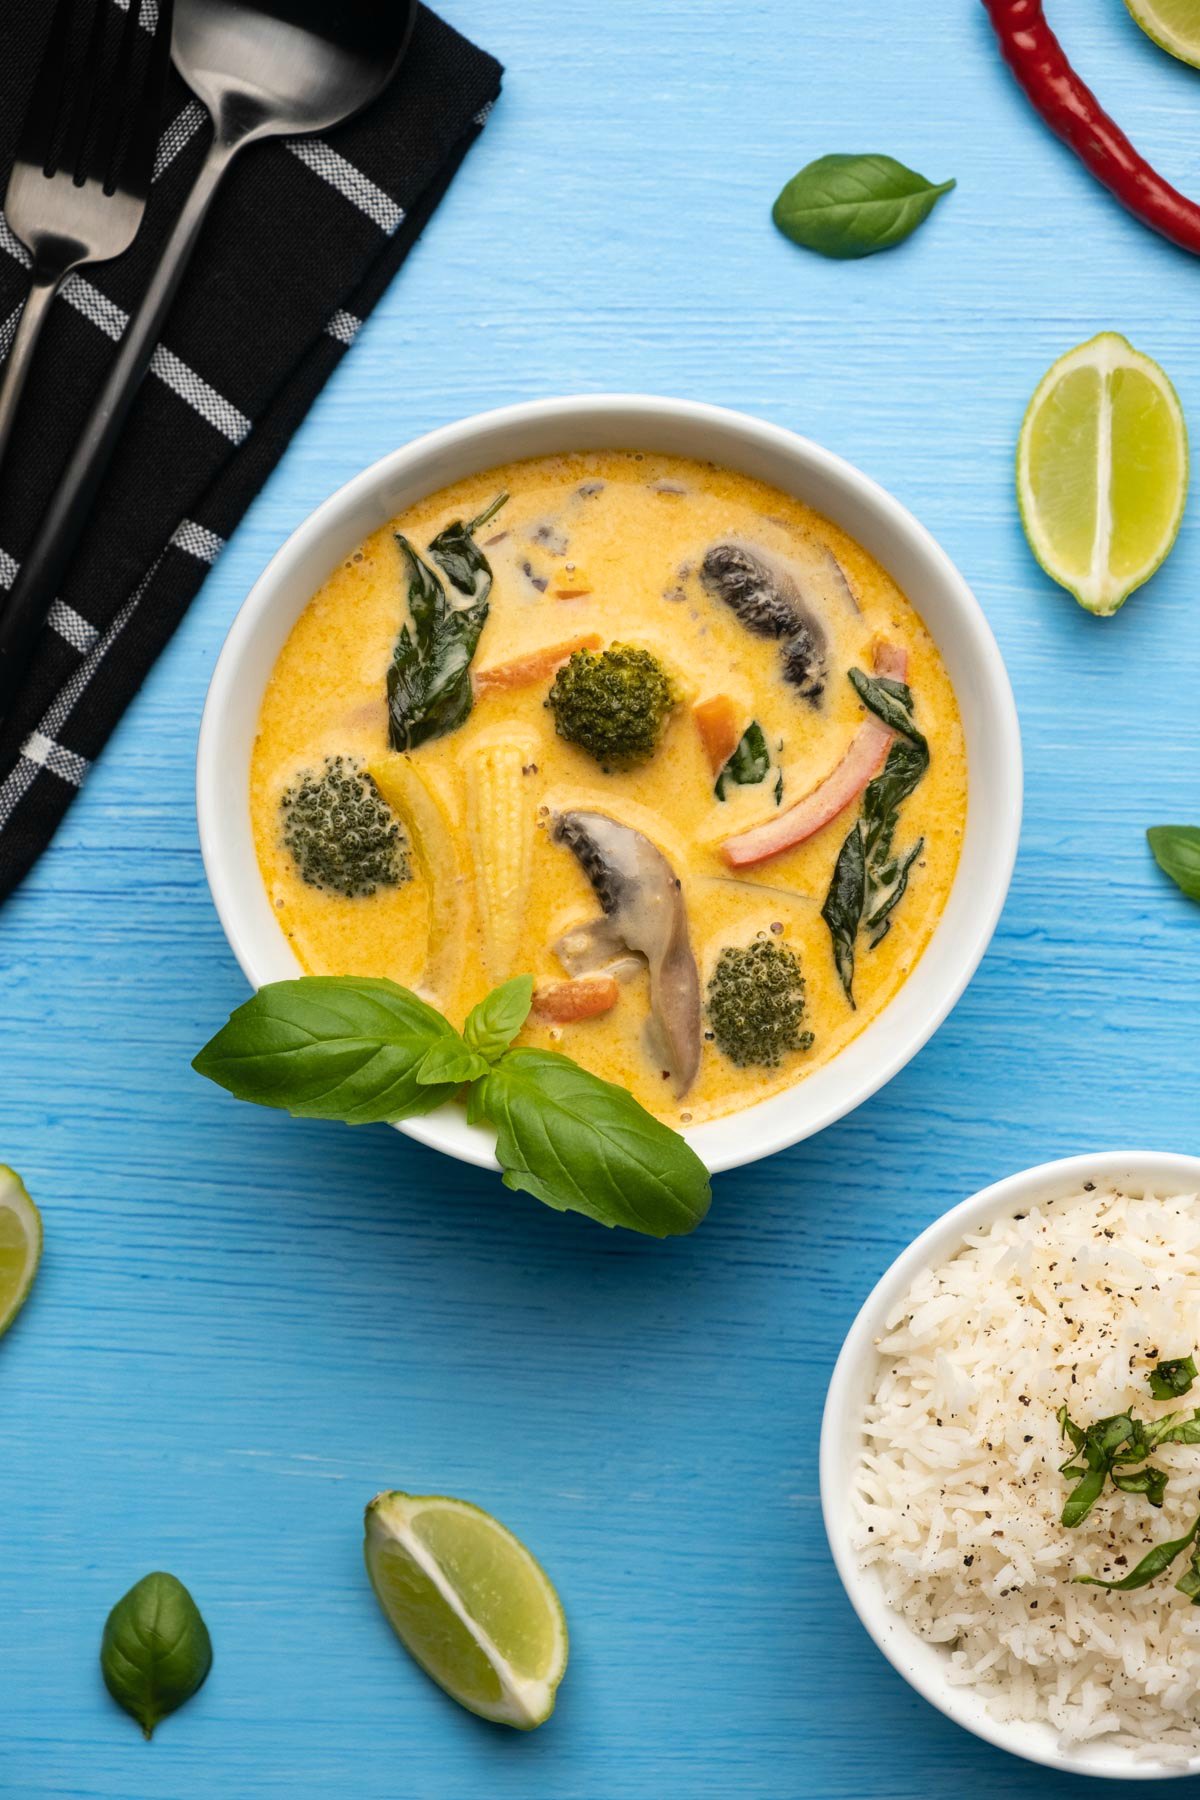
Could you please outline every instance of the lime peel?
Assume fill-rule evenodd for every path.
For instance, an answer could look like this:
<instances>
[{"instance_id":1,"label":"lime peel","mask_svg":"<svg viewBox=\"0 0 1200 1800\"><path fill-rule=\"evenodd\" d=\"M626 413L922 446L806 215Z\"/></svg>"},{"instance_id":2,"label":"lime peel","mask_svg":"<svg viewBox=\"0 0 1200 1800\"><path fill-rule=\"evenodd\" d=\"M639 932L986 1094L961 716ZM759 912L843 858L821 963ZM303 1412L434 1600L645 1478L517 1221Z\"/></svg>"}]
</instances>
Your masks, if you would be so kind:
<instances>
[{"instance_id":1,"label":"lime peel","mask_svg":"<svg viewBox=\"0 0 1200 1800\"><path fill-rule=\"evenodd\" d=\"M1175 389L1161 368L1119 334L1106 331L1059 357L1041 380L1026 410L1017 449L1017 490L1022 523L1033 552L1046 572L1092 613L1108 617L1159 568L1176 539L1189 485L1187 428Z\"/></svg>"},{"instance_id":2,"label":"lime peel","mask_svg":"<svg viewBox=\"0 0 1200 1800\"><path fill-rule=\"evenodd\" d=\"M552 1583L524 1545L496 1519L471 1503L442 1496L415 1496L394 1491L379 1493L366 1508L364 1553L369 1577L384 1613L406 1649L432 1679L465 1708L491 1721L529 1731L549 1718L567 1662L568 1638L562 1608ZM491 1630L479 1617L491 1612Z\"/></svg>"},{"instance_id":3,"label":"lime peel","mask_svg":"<svg viewBox=\"0 0 1200 1800\"><path fill-rule=\"evenodd\" d=\"M37 1208L16 1172L6 1165L0 1164L0 1337L6 1332L28 1297L41 1257L43 1238L42 1221Z\"/></svg>"},{"instance_id":4,"label":"lime peel","mask_svg":"<svg viewBox=\"0 0 1200 1800\"><path fill-rule=\"evenodd\" d=\"M1200 67L1200 12L1194 0L1125 0L1127 8L1137 24L1158 46L1177 58L1196 67Z\"/></svg>"}]
</instances>

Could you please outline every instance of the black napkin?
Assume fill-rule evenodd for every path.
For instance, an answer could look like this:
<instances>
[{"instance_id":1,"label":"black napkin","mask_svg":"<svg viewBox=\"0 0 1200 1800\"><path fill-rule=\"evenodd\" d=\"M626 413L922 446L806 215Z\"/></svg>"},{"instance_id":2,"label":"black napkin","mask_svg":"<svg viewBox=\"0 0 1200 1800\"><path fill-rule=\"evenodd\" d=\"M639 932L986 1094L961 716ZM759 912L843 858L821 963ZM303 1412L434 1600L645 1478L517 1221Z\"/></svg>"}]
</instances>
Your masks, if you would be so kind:
<instances>
[{"instance_id":1,"label":"black napkin","mask_svg":"<svg viewBox=\"0 0 1200 1800\"><path fill-rule=\"evenodd\" d=\"M21 703L0 735L0 900L14 888L45 848L93 762L254 495L430 216L499 92L501 66L422 7L408 53L393 86L367 112L322 136L255 146L247 151L219 194L70 574L37 648ZM107 368L124 318L135 305L202 157L209 126L201 106L172 74L155 181L143 227L130 254L72 277L51 312L0 483L0 590L8 587ZM0 178L5 182L53 9L43 0L5 0L0 28ZM27 257L0 214L0 357L6 356L27 282Z\"/></svg>"}]
</instances>

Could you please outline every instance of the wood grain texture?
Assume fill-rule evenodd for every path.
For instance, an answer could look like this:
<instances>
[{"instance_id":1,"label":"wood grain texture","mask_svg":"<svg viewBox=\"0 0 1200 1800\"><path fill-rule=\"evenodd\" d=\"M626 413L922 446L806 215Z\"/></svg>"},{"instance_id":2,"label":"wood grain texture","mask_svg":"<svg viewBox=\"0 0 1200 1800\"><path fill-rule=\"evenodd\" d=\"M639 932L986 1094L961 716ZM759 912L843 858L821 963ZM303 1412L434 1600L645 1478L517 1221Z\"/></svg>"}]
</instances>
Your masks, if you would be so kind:
<instances>
[{"instance_id":1,"label":"wood grain texture","mask_svg":"<svg viewBox=\"0 0 1200 1800\"><path fill-rule=\"evenodd\" d=\"M452 0L450 18L507 62L504 98L415 254L226 553L41 867L0 916L0 1156L22 1169L46 1214L47 1254L33 1300L1 1348L0 1794L87 1800L391 1800L912 1800L1076 1795L1079 1785L1015 1763L945 1723L891 1674L854 1621L826 1554L816 1491L816 1433L827 1377L846 1327L875 1277L923 1225L984 1182L1052 1155L1117 1144L1196 1150L1200 916L1153 867L1141 835L1150 822L1200 819L1196 713L1200 556L1194 510L1168 567L1110 623L1090 620L1031 563L1014 512L1010 462L1024 402L1051 358L1099 328L1118 328L1163 362L1199 422L1198 267L1123 215L1033 119L1000 63L978 4L801 0L621 0L600 9L546 0ZM729 402L802 430L856 461L914 507L975 584L1013 673L1028 758L1023 852L999 934L974 984L932 1045L872 1103L813 1142L719 1181L712 1217L692 1240L657 1246L560 1216L380 1129L352 1132L241 1109L190 1074L189 1057L245 993L202 881L191 794L194 737L213 658L243 594L283 537L340 481L421 429L515 397L593 388L643 389ZM410 1666L377 1613L359 1563L361 1506L390 1485L458 1493L490 1507L528 1540L560 1586L573 1628L573 1659L553 1723L527 1739L460 1714ZM909 245L863 264L829 265L793 249L768 221L776 190L801 163L832 149L884 150L958 187ZM201 1695L146 1746L104 1695L95 1658L106 1608L155 1565L190 1585L214 1634L215 1670ZM1053 19L1118 117L1183 187L1200 190L1200 76L1154 51L1115 1L1056 0Z\"/></svg>"}]
</instances>

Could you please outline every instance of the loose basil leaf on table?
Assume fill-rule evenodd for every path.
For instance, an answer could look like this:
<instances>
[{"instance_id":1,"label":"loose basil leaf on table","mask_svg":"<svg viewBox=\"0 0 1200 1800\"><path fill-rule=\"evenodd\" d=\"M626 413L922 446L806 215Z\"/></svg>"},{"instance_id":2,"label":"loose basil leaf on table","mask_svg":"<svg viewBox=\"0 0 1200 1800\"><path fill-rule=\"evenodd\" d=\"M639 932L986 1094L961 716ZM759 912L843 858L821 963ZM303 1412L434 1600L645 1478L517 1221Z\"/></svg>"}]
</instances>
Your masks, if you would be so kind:
<instances>
[{"instance_id":1,"label":"loose basil leaf on table","mask_svg":"<svg viewBox=\"0 0 1200 1800\"><path fill-rule=\"evenodd\" d=\"M401 753L459 727L470 713L473 700L470 666L488 615L492 573L489 562L474 541L473 534L493 517L508 498L503 493L480 515L468 523L454 521L429 543L429 555L456 592L449 594L440 575L426 563L401 533L395 538L408 567L410 620L402 624L386 679L390 746Z\"/></svg>"},{"instance_id":2,"label":"loose basil leaf on table","mask_svg":"<svg viewBox=\"0 0 1200 1800\"><path fill-rule=\"evenodd\" d=\"M111 1696L140 1724L148 1741L159 1723L197 1693L211 1669L212 1649L208 1629L188 1589L173 1575L158 1570L144 1577L119 1600L110 1612L104 1628L100 1657L102 1675Z\"/></svg>"},{"instance_id":3,"label":"loose basil leaf on table","mask_svg":"<svg viewBox=\"0 0 1200 1800\"><path fill-rule=\"evenodd\" d=\"M774 205L772 217L779 229L793 242L831 258L844 260L863 257L893 247L906 239L926 219L940 197L956 186L953 180L934 185L890 156L875 154L831 154L818 158L799 171L783 188Z\"/></svg>"},{"instance_id":4,"label":"loose basil leaf on table","mask_svg":"<svg viewBox=\"0 0 1200 1800\"><path fill-rule=\"evenodd\" d=\"M440 1013L409 991L383 978L309 976L267 985L233 1013L226 1025L194 1059L193 1068L242 1100L287 1110L295 1116L335 1119L352 1125L394 1121L432 1111L455 1094L462 1078L429 1085L418 1079L421 1067L431 1049L463 1049L461 1037Z\"/></svg>"},{"instance_id":5,"label":"loose basil leaf on table","mask_svg":"<svg viewBox=\"0 0 1200 1800\"><path fill-rule=\"evenodd\" d=\"M620 1226L660 1238L690 1232L706 1215L712 1194L705 1166L681 1137L652 1116L624 1089L600 1079L560 1053L520 1047L511 1051L469 1092L468 1115L473 1123L486 1119L497 1131L497 1153L507 1187L527 1191L553 1208L580 1212L607 1226Z\"/></svg>"},{"instance_id":6,"label":"loose basil leaf on table","mask_svg":"<svg viewBox=\"0 0 1200 1800\"><path fill-rule=\"evenodd\" d=\"M1158 865L1188 897L1200 902L1200 826L1163 825L1150 828L1146 833L1151 850Z\"/></svg>"}]
</instances>

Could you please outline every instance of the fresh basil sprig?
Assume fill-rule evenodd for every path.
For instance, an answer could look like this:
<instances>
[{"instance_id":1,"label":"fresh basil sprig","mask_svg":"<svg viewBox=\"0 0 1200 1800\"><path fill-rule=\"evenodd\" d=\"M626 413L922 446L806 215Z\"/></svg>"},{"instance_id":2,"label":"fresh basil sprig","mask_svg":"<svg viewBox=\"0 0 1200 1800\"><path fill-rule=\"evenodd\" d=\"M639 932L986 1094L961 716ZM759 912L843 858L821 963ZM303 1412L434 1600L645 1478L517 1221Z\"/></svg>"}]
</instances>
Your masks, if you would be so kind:
<instances>
[{"instance_id":1,"label":"fresh basil sprig","mask_svg":"<svg viewBox=\"0 0 1200 1800\"><path fill-rule=\"evenodd\" d=\"M362 977L303 977L266 986L242 1006L195 1059L192 1067L242 1100L351 1124L399 1120L428 1112L468 1086L468 1115L473 1123L485 1119L498 1130L497 1152L507 1187L526 1190L557 1210L575 1210L602 1223L660 1237L690 1232L706 1215L711 1196L707 1170L682 1138L641 1106L628 1091L595 1076L563 1054L509 1046L531 1009L533 978L521 975L497 988L471 1011L461 1034L436 1010L391 980Z\"/></svg>"},{"instance_id":2,"label":"fresh basil sprig","mask_svg":"<svg viewBox=\"0 0 1200 1800\"><path fill-rule=\"evenodd\" d=\"M528 1047L508 1051L469 1092L468 1115L473 1123L485 1119L497 1129L497 1153L506 1187L525 1190L556 1210L574 1210L603 1223L659 1237L690 1232L708 1210L708 1182L701 1163L682 1138L644 1109L626 1089L600 1079L563 1054Z\"/></svg>"},{"instance_id":3,"label":"fresh basil sprig","mask_svg":"<svg viewBox=\"0 0 1200 1800\"><path fill-rule=\"evenodd\" d=\"M421 1082L418 1074L431 1050L462 1052L463 1041L446 1019L414 993L380 977L309 977L264 986L252 1000L236 1010L227 1024L196 1057L192 1067L241 1099L290 1111L293 1115L339 1120L352 1125L386 1122L430 1112L453 1096L461 1080L452 1073L437 1082Z\"/></svg>"},{"instance_id":4,"label":"fresh basil sprig","mask_svg":"<svg viewBox=\"0 0 1200 1800\"><path fill-rule=\"evenodd\" d=\"M953 180L935 185L889 156L877 154L829 154L809 163L786 183L774 204L772 215L775 224L792 242L834 259L856 259L884 250L903 242L926 219L940 197L956 186Z\"/></svg>"},{"instance_id":5,"label":"fresh basil sprig","mask_svg":"<svg viewBox=\"0 0 1200 1800\"><path fill-rule=\"evenodd\" d=\"M1200 901L1200 826L1164 825L1150 828L1147 832L1147 838L1154 857L1160 868L1179 886L1183 893L1194 900Z\"/></svg>"},{"instance_id":6,"label":"fresh basil sprig","mask_svg":"<svg viewBox=\"0 0 1200 1800\"><path fill-rule=\"evenodd\" d=\"M157 1725L194 1695L206 1679L212 1664L212 1647L208 1629L188 1589L172 1574L156 1571L139 1580L112 1608L103 1631L100 1660L103 1677L110 1694L140 1725L148 1741Z\"/></svg>"},{"instance_id":7,"label":"fresh basil sprig","mask_svg":"<svg viewBox=\"0 0 1200 1800\"><path fill-rule=\"evenodd\" d=\"M1179 1358L1163 1360L1157 1363L1147 1376L1152 1395L1155 1399L1162 1400L1182 1397L1189 1393L1199 1373L1192 1354Z\"/></svg>"}]
</instances>

